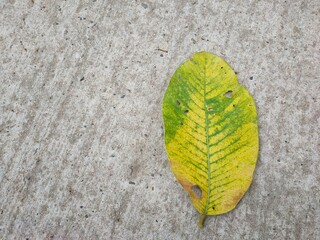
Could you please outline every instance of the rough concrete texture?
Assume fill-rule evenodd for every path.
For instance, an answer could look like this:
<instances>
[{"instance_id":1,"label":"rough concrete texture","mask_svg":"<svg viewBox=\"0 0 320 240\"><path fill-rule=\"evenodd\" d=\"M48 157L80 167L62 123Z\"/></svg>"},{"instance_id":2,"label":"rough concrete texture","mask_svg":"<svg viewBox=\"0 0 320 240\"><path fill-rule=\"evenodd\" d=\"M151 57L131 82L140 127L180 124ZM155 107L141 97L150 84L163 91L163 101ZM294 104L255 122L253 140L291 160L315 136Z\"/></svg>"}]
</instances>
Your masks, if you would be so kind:
<instances>
[{"instance_id":1,"label":"rough concrete texture","mask_svg":"<svg viewBox=\"0 0 320 240\"><path fill-rule=\"evenodd\" d=\"M280 239L320 239L320 142L319 138L320 114L320 0L304 0L188 1L168 1L164 0L134 1L43 1L33 0L25 1L5 0L0 2L0 162L0 239ZM237 73L240 81L252 93L258 108L260 131L260 154L252 186L235 210L227 214L208 218L203 229L196 227L199 215L193 207L187 194L177 182L170 170L163 142L163 125L161 115L161 104L163 95L170 78L178 66L195 52L203 50L213 52L225 58Z\"/></svg>"}]
</instances>

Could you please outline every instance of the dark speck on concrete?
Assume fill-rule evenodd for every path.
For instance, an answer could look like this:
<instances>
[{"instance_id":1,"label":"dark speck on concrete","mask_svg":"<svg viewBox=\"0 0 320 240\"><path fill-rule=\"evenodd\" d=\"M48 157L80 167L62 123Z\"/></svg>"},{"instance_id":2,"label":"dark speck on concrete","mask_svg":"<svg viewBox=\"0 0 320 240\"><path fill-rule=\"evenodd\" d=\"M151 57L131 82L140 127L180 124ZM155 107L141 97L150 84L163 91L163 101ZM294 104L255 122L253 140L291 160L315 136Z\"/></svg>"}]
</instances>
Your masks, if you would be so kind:
<instances>
[{"instance_id":1,"label":"dark speck on concrete","mask_svg":"<svg viewBox=\"0 0 320 240\"><path fill-rule=\"evenodd\" d=\"M160 57L163 57L165 55L161 54L160 53Z\"/></svg>"},{"instance_id":2,"label":"dark speck on concrete","mask_svg":"<svg viewBox=\"0 0 320 240\"><path fill-rule=\"evenodd\" d=\"M144 3L141 3L141 6L146 9L147 7L148 9L148 5Z\"/></svg>"},{"instance_id":3,"label":"dark speck on concrete","mask_svg":"<svg viewBox=\"0 0 320 240\"><path fill-rule=\"evenodd\" d=\"M121 98L124 98L125 96L126 95L122 95Z\"/></svg>"},{"instance_id":4,"label":"dark speck on concrete","mask_svg":"<svg viewBox=\"0 0 320 240\"><path fill-rule=\"evenodd\" d=\"M80 80L80 81L84 81L84 77L83 76Z\"/></svg>"},{"instance_id":5,"label":"dark speck on concrete","mask_svg":"<svg viewBox=\"0 0 320 240\"><path fill-rule=\"evenodd\" d=\"M253 80L253 77L251 75L250 80Z\"/></svg>"},{"instance_id":6,"label":"dark speck on concrete","mask_svg":"<svg viewBox=\"0 0 320 240\"><path fill-rule=\"evenodd\" d=\"M135 182L131 181L129 181L129 184L131 184L135 185Z\"/></svg>"}]
</instances>

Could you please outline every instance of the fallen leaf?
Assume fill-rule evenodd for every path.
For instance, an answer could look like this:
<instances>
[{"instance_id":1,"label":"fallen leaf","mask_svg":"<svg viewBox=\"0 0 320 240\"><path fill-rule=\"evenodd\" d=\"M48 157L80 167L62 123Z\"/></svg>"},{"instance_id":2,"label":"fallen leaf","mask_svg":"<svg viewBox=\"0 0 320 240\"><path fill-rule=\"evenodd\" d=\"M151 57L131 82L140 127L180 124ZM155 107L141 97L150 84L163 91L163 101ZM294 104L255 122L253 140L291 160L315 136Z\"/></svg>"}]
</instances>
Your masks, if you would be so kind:
<instances>
[{"instance_id":1,"label":"fallen leaf","mask_svg":"<svg viewBox=\"0 0 320 240\"><path fill-rule=\"evenodd\" d=\"M252 179L257 159L259 146L257 116L254 100L246 88L238 83L237 76L228 64L221 58L211 53L199 52L181 65L172 76L164 97L162 109L165 129L165 143L171 169L178 181L190 195L193 205L201 215L198 226L202 227L205 216L222 214L234 209L250 186Z\"/></svg>"}]
</instances>

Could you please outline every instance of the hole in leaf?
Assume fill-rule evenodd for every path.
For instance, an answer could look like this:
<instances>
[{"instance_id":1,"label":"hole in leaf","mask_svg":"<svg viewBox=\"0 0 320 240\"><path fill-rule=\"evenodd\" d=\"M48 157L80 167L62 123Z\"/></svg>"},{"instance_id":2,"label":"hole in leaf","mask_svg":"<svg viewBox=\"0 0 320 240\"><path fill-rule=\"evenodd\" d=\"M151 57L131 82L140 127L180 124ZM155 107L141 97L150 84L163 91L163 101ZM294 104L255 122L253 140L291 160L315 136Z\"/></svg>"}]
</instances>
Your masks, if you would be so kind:
<instances>
[{"instance_id":1,"label":"hole in leaf","mask_svg":"<svg viewBox=\"0 0 320 240\"><path fill-rule=\"evenodd\" d=\"M223 95L228 98L232 98L232 91L230 90L228 91Z\"/></svg>"},{"instance_id":2,"label":"hole in leaf","mask_svg":"<svg viewBox=\"0 0 320 240\"><path fill-rule=\"evenodd\" d=\"M185 110L184 112L186 115L189 111L190 110Z\"/></svg>"},{"instance_id":3,"label":"hole in leaf","mask_svg":"<svg viewBox=\"0 0 320 240\"><path fill-rule=\"evenodd\" d=\"M202 192L201 188L197 185L193 185L191 188L191 189L196 196L200 198L202 196Z\"/></svg>"},{"instance_id":4,"label":"hole in leaf","mask_svg":"<svg viewBox=\"0 0 320 240\"><path fill-rule=\"evenodd\" d=\"M176 100L176 104L179 105L180 105L180 101L178 100Z\"/></svg>"},{"instance_id":5,"label":"hole in leaf","mask_svg":"<svg viewBox=\"0 0 320 240\"><path fill-rule=\"evenodd\" d=\"M215 207L212 207L213 210L215 210Z\"/></svg>"}]
</instances>

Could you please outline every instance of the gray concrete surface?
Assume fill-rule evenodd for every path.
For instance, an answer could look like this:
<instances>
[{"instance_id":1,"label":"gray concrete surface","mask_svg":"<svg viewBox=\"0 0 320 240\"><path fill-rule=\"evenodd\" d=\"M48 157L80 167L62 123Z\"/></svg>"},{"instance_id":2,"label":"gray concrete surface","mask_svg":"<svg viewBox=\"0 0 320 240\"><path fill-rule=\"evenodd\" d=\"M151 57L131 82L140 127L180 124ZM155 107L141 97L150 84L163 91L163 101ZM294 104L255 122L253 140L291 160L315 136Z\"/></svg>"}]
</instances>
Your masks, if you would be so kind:
<instances>
[{"instance_id":1,"label":"gray concrete surface","mask_svg":"<svg viewBox=\"0 0 320 240\"><path fill-rule=\"evenodd\" d=\"M320 114L320 0L302 0L194 1L136 0L129 1L113 0L70 1L4 0L0 2L0 233L0 239L320 239L320 142L319 138ZM211 51L225 58L238 74L239 80L253 95L258 107L260 131L260 155L252 186L237 208L228 214L208 218L203 229L197 228L198 214L191 204L187 194L177 182L170 170L164 148L161 108L163 94L171 76L180 63L198 51Z\"/></svg>"}]
</instances>

